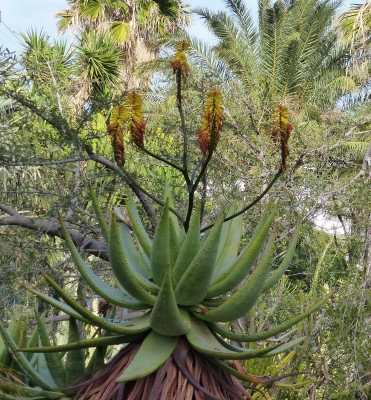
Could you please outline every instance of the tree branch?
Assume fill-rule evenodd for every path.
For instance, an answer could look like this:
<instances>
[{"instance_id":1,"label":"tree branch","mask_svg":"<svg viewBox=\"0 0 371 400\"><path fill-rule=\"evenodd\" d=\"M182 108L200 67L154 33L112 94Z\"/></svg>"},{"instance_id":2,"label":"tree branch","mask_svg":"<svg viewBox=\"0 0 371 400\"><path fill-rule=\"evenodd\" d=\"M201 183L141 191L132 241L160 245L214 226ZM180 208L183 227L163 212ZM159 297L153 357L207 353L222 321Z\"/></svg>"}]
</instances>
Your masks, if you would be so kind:
<instances>
[{"instance_id":1,"label":"tree branch","mask_svg":"<svg viewBox=\"0 0 371 400\"><path fill-rule=\"evenodd\" d=\"M22 161L6 163L3 162L1 165L12 167L13 166L41 166L58 165L77 162L90 160L90 157L75 157L73 158L65 159L61 160L39 161Z\"/></svg>"},{"instance_id":2,"label":"tree branch","mask_svg":"<svg viewBox=\"0 0 371 400\"><path fill-rule=\"evenodd\" d=\"M6 95L10 97L14 100L34 113L43 120L49 124L53 127L58 131L62 130L64 134L65 132L65 127L62 126L51 118L45 116L43 112L39 110L39 108L34 104L29 101L30 100L25 99L18 94L14 94L6 90L2 89L0 89L0 93L6 94Z\"/></svg>"},{"instance_id":3,"label":"tree branch","mask_svg":"<svg viewBox=\"0 0 371 400\"><path fill-rule=\"evenodd\" d=\"M9 215L0 219L0 226L19 226L27 229L44 233L52 237L58 237L64 239L60 225L52 221L40 219L32 219L24 216L18 213L17 210L10 206L5 204L0 204L0 210ZM67 223L66 225L67 229L75 245L88 253L100 258L108 261L108 253L106 245L104 242L94 239L72 228Z\"/></svg>"},{"instance_id":4,"label":"tree branch","mask_svg":"<svg viewBox=\"0 0 371 400\"><path fill-rule=\"evenodd\" d=\"M156 224L157 218L156 214L151 205L147 200L147 197L162 206L165 205L163 201L154 196L137 183L130 173L113 162L109 160L104 157L96 155L88 146L85 146L86 150L88 153L91 159L113 171L117 172L125 181L127 185L131 188L143 206L148 216L150 217L152 225L155 226ZM169 210L174 213L181 222L183 222L183 217L177 211L170 207Z\"/></svg>"},{"instance_id":5,"label":"tree branch","mask_svg":"<svg viewBox=\"0 0 371 400\"><path fill-rule=\"evenodd\" d=\"M301 218L301 222L304 221L308 220L309 218L313 216L314 212L318 209L319 205L324 205L330 198L343 192L349 187L353 185L358 179L365 176L366 175L366 171L362 168L354 177L344 184L326 192L326 193L320 195L317 199L314 204L308 212ZM371 178L370 177L366 177L366 181L367 181Z\"/></svg>"}]
</instances>

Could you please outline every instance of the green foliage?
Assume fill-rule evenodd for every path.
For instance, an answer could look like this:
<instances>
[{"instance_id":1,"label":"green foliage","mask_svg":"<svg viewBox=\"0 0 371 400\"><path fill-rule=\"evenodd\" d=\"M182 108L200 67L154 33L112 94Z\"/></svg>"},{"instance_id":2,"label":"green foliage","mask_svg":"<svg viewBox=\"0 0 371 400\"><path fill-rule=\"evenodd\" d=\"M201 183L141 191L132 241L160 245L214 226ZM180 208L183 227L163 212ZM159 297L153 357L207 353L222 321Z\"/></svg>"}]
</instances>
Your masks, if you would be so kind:
<instances>
[{"instance_id":1,"label":"green foliage","mask_svg":"<svg viewBox=\"0 0 371 400\"><path fill-rule=\"evenodd\" d=\"M102 33L89 32L82 36L81 43L78 49L78 58L83 66L82 76L90 81L94 89L100 92L107 88L107 86L113 85L118 82L119 70L119 63L122 59L122 55L120 49L115 45L110 37Z\"/></svg>"},{"instance_id":2,"label":"green foliage","mask_svg":"<svg viewBox=\"0 0 371 400\"><path fill-rule=\"evenodd\" d=\"M101 341L80 341L79 328L75 319L115 333L119 343L126 343L149 331L133 360L119 377L117 382L123 382L144 377L158 369L176 348L179 336L185 335L190 345L199 352L218 359L248 359L264 356L275 356L302 341L303 337L284 344L279 343L273 346L237 348L223 341L218 342L213 333L213 325L202 321L219 322L240 317L248 311L244 303L249 302L249 310L254 305L263 289L270 265L274 238L272 233L264 249L262 258L244 284L231 297L225 297L230 288L229 280L218 298L208 297L208 286L213 287L224 268L212 273L218 261L233 243L235 223L226 222L225 233L221 238L224 216L220 215L214 226L177 280L173 274L170 259L170 235L169 224L174 224L170 218L167 201L153 239L146 235L133 204L128 204L138 246L142 246L145 235L149 244L149 260L142 257L130 235L123 236L127 229L125 224L118 225L114 218L111 222L110 232L107 231L111 266L113 274L120 284L120 289L116 289L102 282L86 264L78 253L65 227L62 228L76 265L90 286L105 299L126 308L130 306L130 299L139 301L134 308L152 309L149 313L127 322L112 323L84 308L46 274L44 277L66 304L32 289L28 289L43 300L70 315L68 342L74 347L52 347L47 339L45 327L39 319L38 326L42 347L22 348L23 352L37 352L41 358L46 351L45 360L49 367L61 361L48 355L49 351L60 351L67 348L66 366L58 368L59 373L64 373L67 384L71 385L77 377L84 376L83 349L88 346L97 346L106 342L103 336ZM21 351L16 359L31 380L46 390L54 389L42 375L32 375L32 368ZM256 237L249 246L257 247L256 252L261 251L273 219L268 217L270 205ZM242 257L241 261L233 262L227 270L238 277L234 282L235 287L244 279L250 269L242 266L250 260ZM180 250L189 246L187 235L175 256L175 267L179 262L178 257L188 258L188 252ZM188 234L192 236L199 234L199 220ZM6 331L1 327L2 340L11 343ZM287 321L287 329L298 321ZM154 283L148 280L148 272L154 277ZM151 363L143 363L143 357L151 359ZM175 229L174 234L181 235L180 229ZM249 341L248 337L233 340ZM100 218L102 228L106 226L104 221ZM223 330L217 330L218 334L223 336ZM256 294L251 298L252 287ZM63 377L58 374L57 380L58 382ZM13 352L16 345L12 342ZM251 254L249 250L242 253ZM164 272L163 265L168 266Z\"/></svg>"},{"instance_id":3,"label":"green foliage","mask_svg":"<svg viewBox=\"0 0 371 400\"><path fill-rule=\"evenodd\" d=\"M308 338L287 355L275 355L243 362L251 374L274 375L307 371L308 374L287 377L274 385L269 394L272 398L305 399L309 395L330 398L367 398L369 389L368 364L368 335L369 235L370 208L365 200L369 197L368 165L365 153L369 146L369 106L366 86L368 72L360 53L367 46L354 26L355 47L337 44L337 31L330 25L337 2L300 1L290 2L260 2L260 25L255 25L243 1L226 1L226 12L215 14L206 10L199 11L219 40L214 49L197 40L192 40L194 64L190 62L191 79L182 83L181 102L185 116L180 125L179 102L167 58L160 62L169 69L155 79L151 88L141 87L146 125L144 150L132 145L129 130L123 132L127 160L124 169L115 164L106 125L113 109L123 101L124 74L132 78L131 56L136 54L135 35L154 38L169 32L185 20L180 12L176 21L165 9L171 2L142 1L136 16L130 15L124 1L69 1L70 9L61 14L61 27L71 27L76 20L81 41L70 49L62 42L50 42L43 33L30 32L24 36L25 48L18 65L7 53L0 53L0 177L2 185L0 206L11 205L18 214L11 215L1 207L0 225L24 220L41 231L29 234L21 227L1 227L0 295L2 320L8 320L13 313L30 315L29 305L33 296L19 289L20 277L50 301L49 305L40 300L39 309L49 312L52 305L73 312L59 297L53 299L46 284L39 280L40 273L52 273L52 279L72 303L80 306L95 293L105 294L111 303L141 309L146 300L157 304L157 315L171 314L179 334L189 328L189 304L184 305L190 287L186 284L177 291L176 286L195 255L181 265L179 257L192 229L192 221L186 237L171 217L169 264L178 267L170 280L165 267L154 282L150 281L151 244L165 189L163 182L167 180L174 196L173 208L182 222L186 216L191 185L185 181L182 149L186 138L187 172L193 183L204 161L198 148L197 137L205 95L212 87L223 92L223 111L226 117L219 143L202 181L193 194L195 200L201 199L201 223L194 232L207 227L223 207L236 201L242 207L257 198L267 188L280 163L280 150L273 138L276 106L287 107L289 124L294 128L290 137L287 170L270 190L268 196L281 201L275 224L279 235L271 269L279 272L288 246L286 234L303 217L302 232L292 263L279 287L265 291L246 317L242 316L230 326L244 338L268 332L306 311L306 303L315 304L323 290L335 287L339 290L321 314L299 322L296 332L276 335L268 346L252 343L246 351L272 347L277 339L284 343L294 335ZM84 239L74 243L89 252L89 242L108 235L102 222L108 216L102 211L99 225L94 218L97 203L103 210L115 208L118 219L133 223L134 235L123 225L120 233L132 246L131 265L140 266L134 275L135 284L131 294L123 297L105 262L87 254L78 257L75 250L74 260L88 285L79 285L79 297L75 299L76 268L66 254L59 239L41 236L42 226L56 227L56 214L66 215L66 230L81 233ZM225 252L219 247L217 258L224 254L224 261L215 263L212 294L225 283L222 275L228 270L239 283L241 270L232 260L239 256L238 247ZM241 245L249 242L264 207L265 199L233 222L243 226ZM86 370L104 367L105 349L123 341L120 333L88 344L98 347ZM343 228L334 236L314 227L313 216L317 211L339 221ZM223 311L222 298L210 295L199 310L218 309L219 317ZM134 324L140 338L150 328L150 317L146 316ZM84 321L84 339L91 338L95 331ZM45 371L47 358L39 356L36 368ZM237 375L238 364L218 364ZM213 351L189 334L195 347ZM14 383L14 373L5 368L2 376ZM89 196L88 185L96 190L96 205ZM355 96L355 84L360 85L364 96ZM134 188L138 199L130 199L129 191ZM134 19L138 32L127 28ZM135 216L129 215L134 202L137 208ZM102 332L113 326L105 320ZM141 303L131 297L141 292ZM180 308L173 300L182 296ZM364 67L350 72L357 63ZM122 281L131 276L129 267ZM206 270L196 280L209 276ZM92 318L90 309L82 318ZM162 288L162 276L168 278ZM263 397L255 391L254 398ZM220 237L227 234L223 227ZM103 247L101 257L107 256Z\"/></svg>"},{"instance_id":4,"label":"green foliage","mask_svg":"<svg viewBox=\"0 0 371 400\"><path fill-rule=\"evenodd\" d=\"M214 13L206 9L196 9L197 13L202 17L218 41L214 49L214 54L204 50L199 43L195 42L194 52L202 51L196 58L207 70L211 65L213 72L229 73L237 77L248 91L254 106L263 107L271 102L289 104L297 112L304 112L309 105L324 109L335 102L341 95L356 88L354 82L347 77L343 66L347 56L347 49L337 46L335 39L336 32L330 27L339 2L296 1L289 5L282 2L259 1L259 18L257 28L244 2L235 0L225 0L229 12Z\"/></svg>"}]
</instances>

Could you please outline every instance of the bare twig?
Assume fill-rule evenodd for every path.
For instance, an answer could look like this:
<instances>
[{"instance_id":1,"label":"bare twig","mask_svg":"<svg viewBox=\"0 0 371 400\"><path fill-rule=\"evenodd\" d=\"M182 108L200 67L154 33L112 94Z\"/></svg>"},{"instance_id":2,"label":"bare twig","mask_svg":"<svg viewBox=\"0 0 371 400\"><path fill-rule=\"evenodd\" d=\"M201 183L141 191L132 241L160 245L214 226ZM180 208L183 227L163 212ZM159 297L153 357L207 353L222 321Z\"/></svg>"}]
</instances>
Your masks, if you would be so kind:
<instances>
[{"instance_id":1,"label":"bare twig","mask_svg":"<svg viewBox=\"0 0 371 400\"><path fill-rule=\"evenodd\" d=\"M319 206L324 204L325 203L330 199L336 195L338 195L354 184L358 179L362 177L366 174L365 170L361 169L352 179L344 184L337 187L320 195L317 199L314 204L308 212L303 216L302 215L301 221L305 221L309 219L315 213Z\"/></svg>"}]
</instances>

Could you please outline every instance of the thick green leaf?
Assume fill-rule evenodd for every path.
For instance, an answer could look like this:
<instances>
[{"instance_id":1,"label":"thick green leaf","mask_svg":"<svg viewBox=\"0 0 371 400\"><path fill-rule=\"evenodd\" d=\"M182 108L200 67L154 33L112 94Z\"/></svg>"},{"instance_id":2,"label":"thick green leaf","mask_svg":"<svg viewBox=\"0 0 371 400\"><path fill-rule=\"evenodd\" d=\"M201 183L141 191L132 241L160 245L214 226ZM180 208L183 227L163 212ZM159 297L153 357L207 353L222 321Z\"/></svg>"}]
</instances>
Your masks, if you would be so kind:
<instances>
[{"instance_id":1,"label":"thick green leaf","mask_svg":"<svg viewBox=\"0 0 371 400\"><path fill-rule=\"evenodd\" d=\"M135 269L129 264L128 255L127 257L125 246L122 245L122 239L121 232L115 219L113 217L111 224L109 247L109 253L111 268L121 286L132 296L142 302L148 305L153 305L155 302L155 296L151 293L156 289L156 285L135 273ZM160 289L157 285L157 291Z\"/></svg>"},{"instance_id":2,"label":"thick green leaf","mask_svg":"<svg viewBox=\"0 0 371 400\"><path fill-rule=\"evenodd\" d=\"M265 281L269 271L274 251L274 247L275 235L271 235L264 252L257 266L253 272L239 288L219 306L201 313L196 314L199 318L214 322L222 322L235 320L246 314L254 305L262 293Z\"/></svg>"},{"instance_id":3,"label":"thick green leaf","mask_svg":"<svg viewBox=\"0 0 371 400\"><path fill-rule=\"evenodd\" d=\"M170 245L169 201L169 199L167 198L164 205L160 219L156 228L152 243L151 264L151 269L153 278L156 283L161 286L167 269L171 266Z\"/></svg>"},{"instance_id":4,"label":"thick green leaf","mask_svg":"<svg viewBox=\"0 0 371 400\"><path fill-rule=\"evenodd\" d=\"M181 277L175 288L175 294L178 304L185 305L194 305L200 303L205 298L215 264L220 236L223 224L224 217L223 213L221 213L207 238L190 264Z\"/></svg>"},{"instance_id":5,"label":"thick green leaf","mask_svg":"<svg viewBox=\"0 0 371 400\"><path fill-rule=\"evenodd\" d=\"M85 373L85 352L80 348L68 352L66 357L65 370L66 375L65 376L66 384L70 386L80 378L84 377ZM73 343L79 341L81 337L79 328L78 324L76 320L70 317L68 328L68 343Z\"/></svg>"},{"instance_id":6,"label":"thick green leaf","mask_svg":"<svg viewBox=\"0 0 371 400\"><path fill-rule=\"evenodd\" d=\"M128 214L135 234L138 240L146 255L150 258L151 254L152 242L146 230L143 225L138 212L131 195L129 195L126 204Z\"/></svg>"},{"instance_id":7,"label":"thick green leaf","mask_svg":"<svg viewBox=\"0 0 371 400\"><path fill-rule=\"evenodd\" d=\"M58 355L54 354L45 354L45 358L48 369L55 383L59 387L65 387L66 383L66 376L64 366L61 360ZM51 343L49 339L49 334L43 321L38 315L39 314L35 313L37 322L39 336L42 347L51 347Z\"/></svg>"},{"instance_id":8,"label":"thick green leaf","mask_svg":"<svg viewBox=\"0 0 371 400\"><path fill-rule=\"evenodd\" d=\"M96 293L109 302L124 308L137 309L144 309L147 307L145 304L141 303L128 294L126 291L114 288L101 280L85 262L76 248L70 236L63 223L61 221L62 230L67 244L69 248L74 261L81 274L95 293Z\"/></svg>"},{"instance_id":9,"label":"thick green leaf","mask_svg":"<svg viewBox=\"0 0 371 400\"><path fill-rule=\"evenodd\" d=\"M334 293L330 293L321 300L311 307L304 312L293 318L273 328L266 331L263 331L252 334L242 333L237 333L233 332L222 325L217 323L208 323L210 329L224 337L234 341L248 342L252 342L259 341L270 338L277 335L282 332L287 330L307 317L313 313L329 300L329 299Z\"/></svg>"},{"instance_id":10,"label":"thick green leaf","mask_svg":"<svg viewBox=\"0 0 371 400\"><path fill-rule=\"evenodd\" d=\"M187 333L191 328L191 323L188 310L179 308L177 304L172 286L170 268L168 268L155 304L151 313L151 325L152 329L161 334L171 336L178 336Z\"/></svg>"},{"instance_id":11,"label":"thick green leaf","mask_svg":"<svg viewBox=\"0 0 371 400\"><path fill-rule=\"evenodd\" d=\"M138 351L129 365L124 371L122 375L117 380L117 382L123 382L135 380L142 378L157 370L171 355L175 349L178 341L178 336L165 336L153 331L151 331L143 341Z\"/></svg>"},{"instance_id":12,"label":"thick green leaf","mask_svg":"<svg viewBox=\"0 0 371 400\"><path fill-rule=\"evenodd\" d=\"M149 329L149 323L148 327L144 326L137 327L129 321L126 323L112 323L94 314L81 305L75 300L71 297L54 281L50 277L43 273L44 278L62 298L63 300L73 308L84 318L91 324L108 330L108 331L120 334L134 334L141 333Z\"/></svg>"},{"instance_id":13,"label":"thick green leaf","mask_svg":"<svg viewBox=\"0 0 371 400\"><path fill-rule=\"evenodd\" d=\"M180 279L191 263L198 252L200 248L200 221L201 201L197 206L194 213L192 214L188 231L181 246L176 262L173 268L172 275L172 279L174 288Z\"/></svg>"}]
</instances>

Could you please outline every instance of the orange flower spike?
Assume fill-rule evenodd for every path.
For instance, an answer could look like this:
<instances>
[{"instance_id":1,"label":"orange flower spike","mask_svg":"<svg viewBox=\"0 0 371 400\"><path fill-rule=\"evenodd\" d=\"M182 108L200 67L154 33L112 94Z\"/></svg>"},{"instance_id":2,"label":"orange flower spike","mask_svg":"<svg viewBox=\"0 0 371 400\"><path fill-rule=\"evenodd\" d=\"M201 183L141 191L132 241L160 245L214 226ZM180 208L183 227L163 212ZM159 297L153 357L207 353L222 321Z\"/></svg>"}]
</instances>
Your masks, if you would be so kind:
<instances>
[{"instance_id":1,"label":"orange flower spike","mask_svg":"<svg viewBox=\"0 0 371 400\"><path fill-rule=\"evenodd\" d=\"M123 128L128 116L126 110L126 108L122 105L113 108L109 122L107 126L107 131L111 138L111 142L113 149L115 159L117 164L122 167L125 162L125 152L123 138Z\"/></svg>"},{"instance_id":2,"label":"orange flower spike","mask_svg":"<svg viewBox=\"0 0 371 400\"><path fill-rule=\"evenodd\" d=\"M189 43L186 41L181 41L181 42L177 44L176 49L173 60L171 64L174 73L180 72L180 74L185 81L188 76L190 71L190 70L188 62L185 53L190 47Z\"/></svg>"},{"instance_id":3,"label":"orange flower spike","mask_svg":"<svg viewBox=\"0 0 371 400\"><path fill-rule=\"evenodd\" d=\"M223 124L225 118L223 113L222 96L221 92L215 89L209 91L206 98L203 116L201 122L201 126L198 131L199 143L200 148L205 157L206 156L214 151L218 143L220 138L220 134Z\"/></svg>"},{"instance_id":4,"label":"orange flower spike","mask_svg":"<svg viewBox=\"0 0 371 400\"><path fill-rule=\"evenodd\" d=\"M144 147L144 141L145 123L143 115L142 106L142 100L140 95L134 91L128 94L127 99L128 104L131 110L130 121L130 127L131 137L134 143L141 148Z\"/></svg>"},{"instance_id":5,"label":"orange flower spike","mask_svg":"<svg viewBox=\"0 0 371 400\"><path fill-rule=\"evenodd\" d=\"M272 116L273 126L271 135L275 143L280 143L281 151L281 168L283 171L286 170L287 159L289 154L289 144L288 144L291 131L293 130L293 125L289 121L289 115L287 107L282 105L277 105Z\"/></svg>"}]
</instances>

